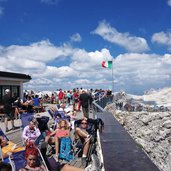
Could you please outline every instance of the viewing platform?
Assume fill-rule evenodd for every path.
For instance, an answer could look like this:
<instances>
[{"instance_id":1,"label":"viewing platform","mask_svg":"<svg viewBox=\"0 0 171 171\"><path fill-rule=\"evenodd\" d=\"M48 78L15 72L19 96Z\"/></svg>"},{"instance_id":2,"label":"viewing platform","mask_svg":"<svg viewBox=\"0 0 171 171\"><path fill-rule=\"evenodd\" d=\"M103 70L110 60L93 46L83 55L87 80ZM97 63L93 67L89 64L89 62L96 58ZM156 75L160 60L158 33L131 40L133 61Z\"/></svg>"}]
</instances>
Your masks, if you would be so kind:
<instances>
[{"instance_id":1,"label":"viewing platform","mask_svg":"<svg viewBox=\"0 0 171 171\"><path fill-rule=\"evenodd\" d=\"M93 117L101 118L103 120L104 124L104 130L99 135L103 159L104 160L100 161L103 166L102 170L109 171L159 171L159 170L155 164L154 164L143 150L141 146L136 143L133 139L123 127L114 117L112 113L108 112L107 112L100 106L96 103L94 101L93 106L93 110L90 111L90 116ZM18 144L22 144L21 137L21 133L20 129L16 129L18 130L11 131L6 134L8 135L9 139ZM79 160L72 164L78 167L81 167L80 160ZM16 126L20 126L21 122L19 118L18 120L15 120ZM43 113L40 113L41 115L46 116L50 116L47 111ZM82 118L83 117L82 112L78 112L78 118ZM3 130L4 130L4 123L1 122L0 125ZM103 103L103 107L105 106ZM48 108L50 107L49 105Z\"/></svg>"}]
</instances>

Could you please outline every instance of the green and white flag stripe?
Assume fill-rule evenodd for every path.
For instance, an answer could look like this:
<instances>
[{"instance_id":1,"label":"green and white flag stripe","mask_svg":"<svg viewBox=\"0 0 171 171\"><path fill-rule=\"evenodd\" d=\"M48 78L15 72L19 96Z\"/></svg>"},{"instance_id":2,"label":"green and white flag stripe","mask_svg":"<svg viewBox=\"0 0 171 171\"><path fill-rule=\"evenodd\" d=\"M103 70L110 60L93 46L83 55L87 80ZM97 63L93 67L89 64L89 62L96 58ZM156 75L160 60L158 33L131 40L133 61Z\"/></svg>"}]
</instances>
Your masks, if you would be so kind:
<instances>
[{"instance_id":1,"label":"green and white flag stripe","mask_svg":"<svg viewBox=\"0 0 171 171\"><path fill-rule=\"evenodd\" d=\"M103 61L102 63L102 67L105 68L112 68L112 61Z\"/></svg>"}]
</instances>

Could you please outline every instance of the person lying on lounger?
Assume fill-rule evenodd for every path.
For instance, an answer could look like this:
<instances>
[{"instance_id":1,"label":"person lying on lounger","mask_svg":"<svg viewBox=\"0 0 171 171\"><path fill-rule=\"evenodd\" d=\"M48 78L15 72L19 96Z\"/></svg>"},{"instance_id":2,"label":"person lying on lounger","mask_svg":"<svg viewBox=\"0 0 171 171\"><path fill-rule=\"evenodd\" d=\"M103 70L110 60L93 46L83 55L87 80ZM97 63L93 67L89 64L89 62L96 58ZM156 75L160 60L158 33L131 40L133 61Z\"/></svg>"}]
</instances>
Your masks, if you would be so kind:
<instances>
[{"instance_id":1,"label":"person lying on lounger","mask_svg":"<svg viewBox=\"0 0 171 171\"><path fill-rule=\"evenodd\" d=\"M44 165L39 162L37 162L38 160L39 151L38 150L32 142L29 142L26 146L25 154L26 164L25 168L22 168L18 171L26 171L24 170L29 171L46 171L46 169Z\"/></svg>"},{"instance_id":2,"label":"person lying on lounger","mask_svg":"<svg viewBox=\"0 0 171 171\"><path fill-rule=\"evenodd\" d=\"M39 153L37 149L34 145L34 144L29 143L26 147L25 155L26 161L26 165L25 167L20 169L19 171L46 171L46 169L44 165L39 163L40 162L36 162L38 159ZM53 171L55 168L55 171L86 171L86 168L85 170L80 168L74 167L67 164L61 164L58 162L56 162L56 165L54 169L53 167ZM46 161L47 158L45 153L42 153L43 156L45 160L46 163L47 159ZM51 168L48 170L52 170ZM50 164L49 162L48 164Z\"/></svg>"},{"instance_id":3,"label":"person lying on lounger","mask_svg":"<svg viewBox=\"0 0 171 171\"><path fill-rule=\"evenodd\" d=\"M35 141L40 135L41 134L39 129L36 124L36 120L31 120L33 121L30 121L29 125L28 125L24 128L22 136L24 139L25 143L29 142L32 141L30 142L35 142Z\"/></svg>"},{"instance_id":4,"label":"person lying on lounger","mask_svg":"<svg viewBox=\"0 0 171 171\"><path fill-rule=\"evenodd\" d=\"M75 137L76 141L80 140L82 143L83 145L84 143L83 149L82 160L82 164L85 168L86 164L86 160L88 151L89 150L90 142L91 135L87 132L88 122L88 120L85 116L81 121L81 127L76 127L75 130Z\"/></svg>"},{"instance_id":5,"label":"person lying on lounger","mask_svg":"<svg viewBox=\"0 0 171 171\"><path fill-rule=\"evenodd\" d=\"M12 142L7 140L4 136L0 136L0 145L2 150L2 154L3 158L4 158L8 157L11 153L15 153L21 151L25 149L24 147L20 147L16 145L16 144Z\"/></svg>"},{"instance_id":6,"label":"person lying on lounger","mask_svg":"<svg viewBox=\"0 0 171 171\"><path fill-rule=\"evenodd\" d=\"M56 152L54 158L55 156L56 161L58 160L59 144L59 138L64 137L69 137L69 132L68 121L66 120L60 120L58 126L56 130L55 130L51 133L45 138L45 142L47 142L49 144L54 144L55 142L55 150Z\"/></svg>"}]
</instances>

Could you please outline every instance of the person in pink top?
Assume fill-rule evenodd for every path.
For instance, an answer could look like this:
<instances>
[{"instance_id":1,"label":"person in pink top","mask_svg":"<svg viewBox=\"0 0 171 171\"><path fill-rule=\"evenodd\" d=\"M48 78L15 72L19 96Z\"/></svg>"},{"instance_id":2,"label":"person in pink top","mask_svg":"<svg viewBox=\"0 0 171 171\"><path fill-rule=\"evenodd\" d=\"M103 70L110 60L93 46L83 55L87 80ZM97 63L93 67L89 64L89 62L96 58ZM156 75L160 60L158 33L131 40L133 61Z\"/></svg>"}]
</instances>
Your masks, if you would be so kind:
<instances>
[{"instance_id":1,"label":"person in pink top","mask_svg":"<svg viewBox=\"0 0 171 171\"><path fill-rule=\"evenodd\" d=\"M46 137L45 142L49 143L47 144L51 144L55 143L55 152L56 150L55 157L54 155L56 161L58 161L59 145L59 139L62 137L69 137L69 130L68 121L66 120L61 120L58 125L58 128L51 133L51 134Z\"/></svg>"},{"instance_id":2,"label":"person in pink top","mask_svg":"<svg viewBox=\"0 0 171 171\"><path fill-rule=\"evenodd\" d=\"M62 120L59 122L59 126L56 130L55 141L55 151L56 151L55 155L55 159L58 160L59 146L59 139L62 137L69 137L69 131L68 122L66 120Z\"/></svg>"}]
</instances>

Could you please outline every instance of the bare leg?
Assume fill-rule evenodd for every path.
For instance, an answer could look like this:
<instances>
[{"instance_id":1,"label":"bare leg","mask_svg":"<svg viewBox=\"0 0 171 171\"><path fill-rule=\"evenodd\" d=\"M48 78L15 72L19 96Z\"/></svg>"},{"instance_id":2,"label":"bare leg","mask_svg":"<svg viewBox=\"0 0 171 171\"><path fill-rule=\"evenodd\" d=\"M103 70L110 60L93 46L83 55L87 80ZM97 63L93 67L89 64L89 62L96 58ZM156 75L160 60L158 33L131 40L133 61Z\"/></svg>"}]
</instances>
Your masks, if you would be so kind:
<instances>
[{"instance_id":1,"label":"bare leg","mask_svg":"<svg viewBox=\"0 0 171 171\"><path fill-rule=\"evenodd\" d=\"M17 119L19 114L19 111L17 107L15 109L15 119Z\"/></svg>"},{"instance_id":2,"label":"bare leg","mask_svg":"<svg viewBox=\"0 0 171 171\"><path fill-rule=\"evenodd\" d=\"M60 170L63 171L84 171L84 169L79 168L71 166L67 164Z\"/></svg>"},{"instance_id":3,"label":"bare leg","mask_svg":"<svg viewBox=\"0 0 171 171\"><path fill-rule=\"evenodd\" d=\"M87 133L83 131L79 128L76 128L75 133L76 131L76 136L75 134L77 140L80 136L81 137L84 138L85 142L83 150L83 155L86 156L87 156L88 151L90 142L90 139L87 140L88 133Z\"/></svg>"},{"instance_id":4,"label":"bare leg","mask_svg":"<svg viewBox=\"0 0 171 171\"><path fill-rule=\"evenodd\" d=\"M79 136L85 138L87 138L88 134L89 133L86 133L79 128L77 127L75 130L76 135L75 133L76 139L80 138L79 137Z\"/></svg>"},{"instance_id":5,"label":"bare leg","mask_svg":"<svg viewBox=\"0 0 171 171\"><path fill-rule=\"evenodd\" d=\"M59 149L59 141L58 137L55 137L55 147L56 155L58 155Z\"/></svg>"},{"instance_id":6,"label":"bare leg","mask_svg":"<svg viewBox=\"0 0 171 171\"><path fill-rule=\"evenodd\" d=\"M8 128L8 118L5 118L5 126L7 130Z\"/></svg>"},{"instance_id":7,"label":"bare leg","mask_svg":"<svg viewBox=\"0 0 171 171\"><path fill-rule=\"evenodd\" d=\"M85 144L83 148L83 155L87 156L88 150L89 150L90 140L88 140Z\"/></svg>"}]
</instances>

